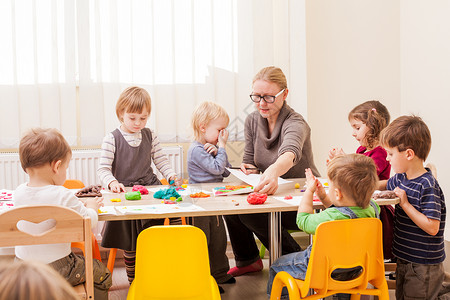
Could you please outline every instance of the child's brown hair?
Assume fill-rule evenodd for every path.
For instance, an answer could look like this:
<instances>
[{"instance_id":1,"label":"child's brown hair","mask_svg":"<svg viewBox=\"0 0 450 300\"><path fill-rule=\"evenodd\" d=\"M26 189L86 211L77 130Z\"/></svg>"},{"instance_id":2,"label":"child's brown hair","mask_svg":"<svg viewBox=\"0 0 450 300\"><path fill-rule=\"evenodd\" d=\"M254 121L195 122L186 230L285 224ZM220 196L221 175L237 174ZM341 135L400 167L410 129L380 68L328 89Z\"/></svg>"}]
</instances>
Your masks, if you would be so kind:
<instances>
[{"instance_id":1,"label":"child's brown hair","mask_svg":"<svg viewBox=\"0 0 450 300\"><path fill-rule=\"evenodd\" d=\"M201 132L200 127L202 125L206 126L210 122L218 118L225 118L229 123L229 117L225 109L221 106L216 103L208 101L206 101L199 104L194 111L192 115L191 124L195 140L199 140L201 136Z\"/></svg>"},{"instance_id":2,"label":"child's brown hair","mask_svg":"<svg viewBox=\"0 0 450 300\"><path fill-rule=\"evenodd\" d=\"M21 139L19 147L19 154L22 167L25 173L27 168L39 167L46 164L50 164L55 161L60 160L64 160L71 153L71 149L66 140L58 130L52 129L34 128L27 132Z\"/></svg>"},{"instance_id":3,"label":"child's brown hair","mask_svg":"<svg viewBox=\"0 0 450 300\"><path fill-rule=\"evenodd\" d=\"M417 157L425 161L431 149L431 134L428 127L420 117L412 115L413 116L402 116L396 119L382 131L380 141L382 146L392 148L397 147L398 151L402 152L408 149L412 149Z\"/></svg>"},{"instance_id":4,"label":"child's brown hair","mask_svg":"<svg viewBox=\"0 0 450 300\"><path fill-rule=\"evenodd\" d=\"M377 170L373 159L360 154L347 154L345 155L337 156L329 162L327 172L328 177L338 189L339 188L344 195L353 199L359 207L366 208L370 202L371 196L375 190L378 180Z\"/></svg>"},{"instance_id":5,"label":"child's brown hair","mask_svg":"<svg viewBox=\"0 0 450 300\"><path fill-rule=\"evenodd\" d=\"M118 118L122 123L123 119L123 115L125 112L130 113L141 113L145 107L145 109L150 116L151 108L151 98L148 92L144 89L139 87L133 86L134 87L129 87L122 92L116 104L116 114Z\"/></svg>"},{"instance_id":6,"label":"child's brown hair","mask_svg":"<svg viewBox=\"0 0 450 300\"><path fill-rule=\"evenodd\" d=\"M370 149L371 149L378 140L379 142L379 136L381 132L389 123L390 119L390 115L386 107L380 102L376 100L371 100L363 103L357 106L350 111L348 115L348 120L354 119L362 122L368 127L368 132L366 133L365 140Z\"/></svg>"}]
</instances>

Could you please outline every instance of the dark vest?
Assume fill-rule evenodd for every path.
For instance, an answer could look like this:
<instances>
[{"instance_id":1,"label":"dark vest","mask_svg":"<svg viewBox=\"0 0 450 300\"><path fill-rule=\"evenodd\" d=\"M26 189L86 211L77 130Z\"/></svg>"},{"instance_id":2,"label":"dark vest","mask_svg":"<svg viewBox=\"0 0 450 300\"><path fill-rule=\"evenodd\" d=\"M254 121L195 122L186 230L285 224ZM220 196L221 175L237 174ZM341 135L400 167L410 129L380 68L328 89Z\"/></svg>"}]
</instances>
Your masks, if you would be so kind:
<instances>
[{"instance_id":1,"label":"dark vest","mask_svg":"<svg viewBox=\"0 0 450 300\"><path fill-rule=\"evenodd\" d=\"M131 187L134 185L144 185L144 186L160 184L158 178L154 173L151 166L152 136L151 132L149 128L145 128L141 130L142 136L142 141L138 147L131 147L118 129L114 130L112 133L115 140L115 151L114 160L112 164L112 173L117 180L125 186Z\"/></svg>"}]
</instances>

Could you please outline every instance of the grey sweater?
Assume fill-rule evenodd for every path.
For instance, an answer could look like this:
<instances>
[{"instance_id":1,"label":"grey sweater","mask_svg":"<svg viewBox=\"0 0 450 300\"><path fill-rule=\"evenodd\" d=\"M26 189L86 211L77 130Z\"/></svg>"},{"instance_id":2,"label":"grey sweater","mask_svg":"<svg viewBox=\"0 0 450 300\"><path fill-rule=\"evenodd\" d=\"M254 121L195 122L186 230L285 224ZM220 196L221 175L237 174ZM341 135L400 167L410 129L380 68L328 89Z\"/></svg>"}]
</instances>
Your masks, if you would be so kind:
<instances>
[{"instance_id":1,"label":"grey sweater","mask_svg":"<svg viewBox=\"0 0 450 300\"><path fill-rule=\"evenodd\" d=\"M273 133L269 135L268 121L264 118L256 111L247 116L245 123L245 146L243 159L243 163L253 164L263 172L272 164L277 160L279 156L287 152L292 152L294 155L294 166L287 172L280 177L285 178L305 178L305 168L310 168L315 176L320 176L313 159L312 147L310 138L311 130L309 126L302 116L291 108L285 102L282 107L278 116Z\"/></svg>"}]
</instances>

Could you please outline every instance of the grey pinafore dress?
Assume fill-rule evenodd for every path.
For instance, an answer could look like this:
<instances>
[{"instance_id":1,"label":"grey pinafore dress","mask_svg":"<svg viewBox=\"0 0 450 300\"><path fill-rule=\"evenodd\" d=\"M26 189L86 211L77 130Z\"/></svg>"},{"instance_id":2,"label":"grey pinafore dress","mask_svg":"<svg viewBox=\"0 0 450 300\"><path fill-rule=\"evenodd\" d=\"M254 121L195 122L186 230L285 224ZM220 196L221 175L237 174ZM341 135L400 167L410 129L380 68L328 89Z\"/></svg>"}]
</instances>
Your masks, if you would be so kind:
<instances>
[{"instance_id":1,"label":"grey pinafore dress","mask_svg":"<svg viewBox=\"0 0 450 300\"><path fill-rule=\"evenodd\" d=\"M151 167L152 134L149 128L142 129L142 139L141 144L137 147L131 147L117 128L112 133L114 137L116 150L112 167L112 172L115 178L127 187L131 187L134 185L157 185L161 184ZM155 225L163 225L165 219L144 219L140 220L107 221L105 228L101 245L107 248L117 248L129 251L136 251L136 243L138 235L142 230Z\"/></svg>"}]
</instances>

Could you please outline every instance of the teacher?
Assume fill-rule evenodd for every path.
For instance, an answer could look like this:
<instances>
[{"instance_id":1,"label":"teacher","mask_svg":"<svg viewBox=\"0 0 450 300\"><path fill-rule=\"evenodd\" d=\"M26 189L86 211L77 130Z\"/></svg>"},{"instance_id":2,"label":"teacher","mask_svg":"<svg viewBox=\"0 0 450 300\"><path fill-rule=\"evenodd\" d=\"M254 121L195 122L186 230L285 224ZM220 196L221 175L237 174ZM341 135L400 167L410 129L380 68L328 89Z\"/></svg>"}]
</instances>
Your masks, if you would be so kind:
<instances>
[{"instance_id":1,"label":"teacher","mask_svg":"<svg viewBox=\"0 0 450 300\"><path fill-rule=\"evenodd\" d=\"M310 135L310 127L301 115L293 110L285 101L289 92L285 75L280 68L270 66L259 71L254 78L250 98L255 104L256 110L247 116L245 123L245 147L241 170L246 174L263 172L260 181L254 190L261 193L274 194L278 188L278 177L287 178L305 178L305 168L310 168L315 176L320 176L314 163ZM243 274L262 270L263 266L253 234L253 232L268 250L269 248L269 216L266 212L261 214L224 215L237 266L227 272L235 277ZM281 217L282 231L282 255L302 250L286 229L298 229L296 222L296 212L283 212Z\"/></svg>"}]
</instances>

